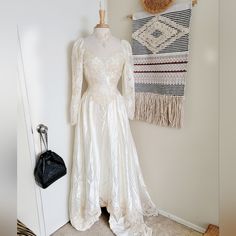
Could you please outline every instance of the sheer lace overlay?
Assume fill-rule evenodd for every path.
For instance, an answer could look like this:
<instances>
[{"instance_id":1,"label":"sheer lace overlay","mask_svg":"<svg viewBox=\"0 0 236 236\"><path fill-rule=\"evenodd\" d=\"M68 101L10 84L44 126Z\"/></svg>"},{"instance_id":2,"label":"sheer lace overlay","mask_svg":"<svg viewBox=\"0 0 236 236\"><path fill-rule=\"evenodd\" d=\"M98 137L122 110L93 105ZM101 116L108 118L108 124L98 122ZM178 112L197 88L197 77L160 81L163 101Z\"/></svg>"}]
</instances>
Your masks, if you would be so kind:
<instances>
[{"instance_id":1,"label":"sheer lace overlay","mask_svg":"<svg viewBox=\"0 0 236 236\"><path fill-rule=\"evenodd\" d=\"M148 236L152 235L152 230L146 226L143 220L143 215L158 215L157 209L151 200L145 185L139 163L135 144L131 132L128 119L133 119L135 106L135 102L132 52L130 44L124 40L121 42L122 46L122 51L113 54L111 57L100 57L89 51L85 48L83 38L75 42L72 53L72 89L71 112L71 124L75 125L75 134L69 207L70 219L72 225L78 230L84 231L89 228L98 220L101 213L101 206L105 206L110 214L109 224L112 230L116 235L123 236ZM89 86L81 98L81 92L83 77L87 82ZM117 88L118 81L122 78L122 95Z\"/></svg>"}]
</instances>

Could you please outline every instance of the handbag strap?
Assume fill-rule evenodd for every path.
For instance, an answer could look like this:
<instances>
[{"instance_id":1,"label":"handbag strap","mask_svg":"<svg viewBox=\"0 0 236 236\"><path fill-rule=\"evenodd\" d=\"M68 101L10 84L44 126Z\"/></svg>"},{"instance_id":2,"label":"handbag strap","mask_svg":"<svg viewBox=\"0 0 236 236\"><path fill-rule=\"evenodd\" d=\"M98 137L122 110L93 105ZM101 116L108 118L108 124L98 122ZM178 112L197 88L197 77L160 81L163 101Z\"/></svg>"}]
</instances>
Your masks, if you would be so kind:
<instances>
[{"instance_id":1,"label":"handbag strap","mask_svg":"<svg viewBox=\"0 0 236 236\"><path fill-rule=\"evenodd\" d=\"M40 136L40 142L41 152L43 152L42 148L42 144L43 144L45 149L46 149L47 152L48 150L48 135L47 130L48 130L47 126L40 124L37 129L38 132Z\"/></svg>"},{"instance_id":2,"label":"handbag strap","mask_svg":"<svg viewBox=\"0 0 236 236\"><path fill-rule=\"evenodd\" d=\"M39 135L40 133L40 139L41 153L42 151L42 142L47 152L48 148L48 136L47 132L43 133L40 132ZM44 137L43 135L44 133Z\"/></svg>"}]
</instances>

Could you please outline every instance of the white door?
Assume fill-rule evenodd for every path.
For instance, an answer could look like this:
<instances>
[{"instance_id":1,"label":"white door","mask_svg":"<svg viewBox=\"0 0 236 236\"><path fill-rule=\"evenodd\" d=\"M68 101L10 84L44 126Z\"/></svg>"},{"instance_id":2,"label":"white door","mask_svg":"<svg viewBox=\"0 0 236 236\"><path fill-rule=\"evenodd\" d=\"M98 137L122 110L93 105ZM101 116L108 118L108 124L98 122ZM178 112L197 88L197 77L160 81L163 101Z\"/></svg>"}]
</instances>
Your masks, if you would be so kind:
<instances>
[{"instance_id":1,"label":"white door","mask_svg":"<svg viewBox=\"0 0 236 236\"><path fill-rule=\"evenodd\" d=\"M71 92L71 52L73 41L79 37L84 36L92 32L93 28L98 23L98 13L99 1L94 0L90 1L80 0L33 0L35 1L25 0L21 2L21 16L18 20L19 42L22 55L22 63L28 96L35 148L36 152L40 152L39 138L36 129L37 125L42 123L48 126L49 130L49 148L53 150L61 156L64 160L68 170L68 174L57 181L45 190L35 186L39 191L42 204L42 209L45 227L45 235L49 235L69 221L68 212L68 197L70 185L70 172L72 156L73 134L73 130L69 123L69 108ZM30 157L35 159L35 156Z\"/></svg>"}]
</instances>

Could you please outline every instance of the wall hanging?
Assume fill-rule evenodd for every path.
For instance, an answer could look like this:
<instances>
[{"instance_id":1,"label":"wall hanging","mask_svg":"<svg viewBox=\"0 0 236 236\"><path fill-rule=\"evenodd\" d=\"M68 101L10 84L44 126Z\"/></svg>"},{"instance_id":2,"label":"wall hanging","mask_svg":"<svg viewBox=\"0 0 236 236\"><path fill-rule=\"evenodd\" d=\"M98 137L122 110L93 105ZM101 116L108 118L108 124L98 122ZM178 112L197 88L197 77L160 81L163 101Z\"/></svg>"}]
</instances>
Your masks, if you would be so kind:
<instances>
[{"instance_id":1,"label":"wall hanging","mask_svg":"<svg viewBox=\"0 0 236 236\"><path fill-rule=\"evenodd\" d=\"M140 12L133 15L133 26L132 41L134 64L135 87L136 93L135 119L162 126L167 127L181 128L183 124L183 107L186 79L189 49L189 41L190 23L192 8L192 0L184 3L175 3L167 10L159 14L154 15L146 12Z\"/></svg>"}]
</instances>

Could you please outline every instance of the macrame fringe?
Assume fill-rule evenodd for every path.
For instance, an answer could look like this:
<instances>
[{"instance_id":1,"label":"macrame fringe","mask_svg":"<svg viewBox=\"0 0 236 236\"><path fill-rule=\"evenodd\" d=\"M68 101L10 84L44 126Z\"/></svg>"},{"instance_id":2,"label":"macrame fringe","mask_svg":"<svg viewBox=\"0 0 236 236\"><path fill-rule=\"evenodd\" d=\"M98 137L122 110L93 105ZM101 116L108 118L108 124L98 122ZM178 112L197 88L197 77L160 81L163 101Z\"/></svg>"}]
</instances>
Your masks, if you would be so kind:
<instances>
[{"instance_id":1,"label":"macrame fringe","mask_svg":"<svg viewBox=\"0 0 236 236\"><path fill-rule=\"evenodd\" d=\"M137 120L144 121L149 123L166 127L179 128L183 127L183 107L184 97L180 96L174 96L162 95L151 93L136 93L135 98L135 114L134 119Z\"/></svg>"}]
</instances>

